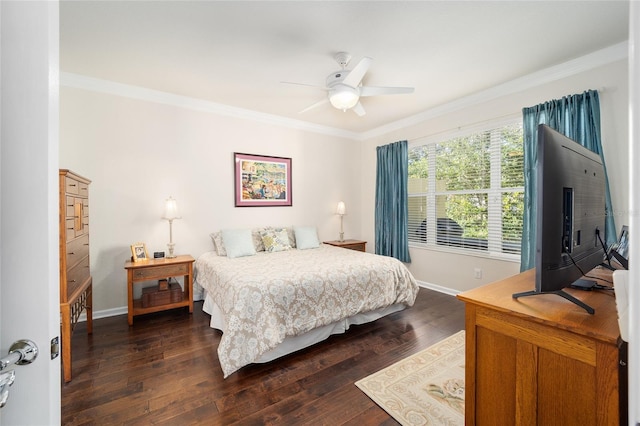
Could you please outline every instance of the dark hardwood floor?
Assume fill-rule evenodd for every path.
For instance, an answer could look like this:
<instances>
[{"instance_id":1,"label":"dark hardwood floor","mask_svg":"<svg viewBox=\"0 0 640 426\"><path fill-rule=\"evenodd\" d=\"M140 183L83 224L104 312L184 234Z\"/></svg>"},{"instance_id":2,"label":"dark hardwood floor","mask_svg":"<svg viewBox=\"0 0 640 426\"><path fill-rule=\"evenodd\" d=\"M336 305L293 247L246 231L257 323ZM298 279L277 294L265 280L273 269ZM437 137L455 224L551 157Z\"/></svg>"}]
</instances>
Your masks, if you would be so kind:
<instances>
[{"instance_id":1,"label":"dark hardwood floor","mask_svg":"<svg viewBox=\"0 0 640 426\"><path fill-rule=\"evenodd\" d=\"M356 381L423 349L464 328L464 305L454 297L422 288L413 307L365 325L353 326L345 334L332 336L328 340L296 353L268 363L247 366L224 380L217 356L217 349L221 333L209 327L209 316L202 312L202 302L195 302L193 315L189 315L184 308L135 318L133 327L128 327L126 315L95 320L92 336L87 336L85 322L77 325L72 341L73 381L62 385L62 425L108 425L112 424L143 425L155 424L168 425L293 424L360 425L394 425L398 424L354 385Z\"/></svg>"}]
</instances>

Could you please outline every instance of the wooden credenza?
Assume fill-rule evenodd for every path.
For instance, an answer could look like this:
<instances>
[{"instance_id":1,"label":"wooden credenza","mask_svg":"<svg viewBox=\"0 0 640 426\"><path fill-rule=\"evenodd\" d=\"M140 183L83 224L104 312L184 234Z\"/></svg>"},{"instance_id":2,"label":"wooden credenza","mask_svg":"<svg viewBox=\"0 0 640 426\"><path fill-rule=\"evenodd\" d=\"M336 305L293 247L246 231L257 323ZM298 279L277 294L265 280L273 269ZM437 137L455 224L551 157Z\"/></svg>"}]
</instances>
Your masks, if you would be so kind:
<instances>
[{"instance_id":1,"label":"wooden credenza","mask_svg":"<svg viewBox=\"0 0 640 426\"><path fill-rule=\"evenodd\" d=\"M626 410L626 400L620 406L619 385L619 329L613 291L585 291L565 289L569 293L596 309L593 316L578 306L557 295L542 295L513 299L511 294L534 289L535 271L531 270L512 277L458 295L466 304L466 350L465 425L619 425L621 410ZM611 274L598 270L593 270L602 277Z\"/></svg>"},{"instance_id":2,"label":"wooden credenza","mask_svg":"<svg viewBox=\"0 0 640 426\"><path fill-rule=\"evenodd\" d=\"M71 358L71 338L75 324L82 312L86 311L88 333L92 333L92 279L90 271L89 248L89 185L91 181L68 170L62 168L59 172L60 270L60 302L61 324L61 343L63 374L64 381L68 382L72 379Z\"/></svg>"}]
</instances>

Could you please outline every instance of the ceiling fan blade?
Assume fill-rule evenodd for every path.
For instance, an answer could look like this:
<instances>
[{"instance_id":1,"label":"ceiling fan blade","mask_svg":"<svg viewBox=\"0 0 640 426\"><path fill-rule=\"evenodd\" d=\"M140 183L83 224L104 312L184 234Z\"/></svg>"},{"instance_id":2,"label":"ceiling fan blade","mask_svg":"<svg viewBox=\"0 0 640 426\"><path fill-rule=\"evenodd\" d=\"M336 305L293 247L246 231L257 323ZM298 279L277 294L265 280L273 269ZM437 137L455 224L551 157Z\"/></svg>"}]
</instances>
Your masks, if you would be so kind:
<instances>
[{"instance_id":1,"label":"ceiling fan blade","mask_svg":"<svg viewBox=\"0 0 640 426\"><path fill-rule=\"evenodd\" d=\"M301 86L310 87L322 90L327 90L327 88L322 86L314 85L303 83L289 82L285 81L281 81L280 83L285 84Z\"/></svg>"},{"instance_id":2,"label":"ceiling fan blade","mask_svg":"<svg viewBox=\"0 0 640 426\"><path fill-rule=\"evenodd\" d=\"M359 116L363 116L367 113L366 112L361 102L359 102L351 109Z\"/></svg>"},{"instance_id":3,"label":"ceiling fan blade","mask_svg":"<svg viewBox=\"0 0 640 426\"><path fill-rule=\"evenodd\" d=\"M343 80L343 84L353 87L357 87L368 70L372 62L372 58L364 57L360 61L349 73Z\"/></svg>"},{"instance_id":4,"label":"ceiling fan blade","mask_svg":"<svg viewBox=\"0 0 640 426\"><path fill-rule=\"evenodd\" d=\"M382 95L414 93L414 87L382 87L368 86L364 86L360 88L360 96L364 97L371 96Z\"/></svg>"},{"instance_id":5,"label":"ceiling fan blade","mask_svg":"<svg viewBox=\"0 0 640 426\"><path fill-rule=\"evenodd\" d=\"M318 107L324 104L329 102L328 98L325 98L311 105L300 111L299 110L299 114L305 113L306 112L310 110Z\"/></svg>"}]
</instances>

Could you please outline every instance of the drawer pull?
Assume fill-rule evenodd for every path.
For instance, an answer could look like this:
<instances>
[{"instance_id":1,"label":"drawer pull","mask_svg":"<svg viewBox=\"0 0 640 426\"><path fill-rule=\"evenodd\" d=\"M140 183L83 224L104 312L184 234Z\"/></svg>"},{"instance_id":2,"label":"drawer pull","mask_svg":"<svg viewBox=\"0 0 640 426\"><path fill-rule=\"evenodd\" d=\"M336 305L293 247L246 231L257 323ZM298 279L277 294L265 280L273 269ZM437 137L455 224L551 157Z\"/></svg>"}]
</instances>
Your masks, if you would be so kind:
<instances>
[{"instance_id":1,"label":"drawer pull","mask_svg":"<svg viewBox=\"0 0 640 426\"><path fill-rule=\"evenodd\" d=\"M75 188L76 184L74 183L69 183L69 186L74 186Z\"/></svg>"},{"instance_id":2,"label":"drawer pull","mask_svg":"<svg viewBox=\"0 0 640 426\"><path fill-rule=\"evenodd\" d=\"M69 252L66 254L71 255L75 255L75 252Z\"/></svg>"},{"instance_id":3,"label":"drawer pull","mask_svg":"<svg viewBox=\"0 0 640 426\"><path fill-rule=\"evenodd\" d=\"M70 283L74 283L77 281L74 279L67 281Z\"/></svg>"}]
</instances>

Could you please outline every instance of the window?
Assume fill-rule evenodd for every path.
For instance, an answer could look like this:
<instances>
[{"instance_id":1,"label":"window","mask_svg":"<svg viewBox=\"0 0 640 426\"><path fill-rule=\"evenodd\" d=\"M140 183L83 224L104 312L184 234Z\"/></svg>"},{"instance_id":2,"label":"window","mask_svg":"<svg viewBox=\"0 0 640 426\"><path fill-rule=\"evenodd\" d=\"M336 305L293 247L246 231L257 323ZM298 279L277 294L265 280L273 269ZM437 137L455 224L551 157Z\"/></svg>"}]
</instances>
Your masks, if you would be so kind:
<instances>
[{"instance_id":1,"label":"window","mask_svg":"<svg viewBox=\"0 0 640 426\"><path fill-rule=\"evenodd\" d=\"M496 254L519 255L522 229L524 192L523 155L523 135L521 122L513 122L502 125L494 125L489 129L428 141L422 144L412 143L409 149L408 205L409 215L408 238L411 245L445 246Z\"/></svg>"}]
</instances>

